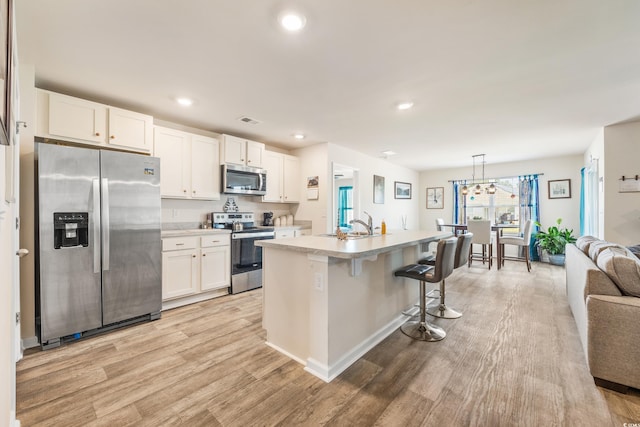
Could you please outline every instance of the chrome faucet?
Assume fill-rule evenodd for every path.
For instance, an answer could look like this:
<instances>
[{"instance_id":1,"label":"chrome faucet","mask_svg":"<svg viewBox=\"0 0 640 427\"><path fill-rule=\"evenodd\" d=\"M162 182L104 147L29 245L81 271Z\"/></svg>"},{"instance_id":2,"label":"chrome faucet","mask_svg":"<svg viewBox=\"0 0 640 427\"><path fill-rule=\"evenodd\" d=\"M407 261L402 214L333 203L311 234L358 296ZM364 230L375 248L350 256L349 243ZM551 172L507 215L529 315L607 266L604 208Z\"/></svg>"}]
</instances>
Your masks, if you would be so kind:
<instances>
[{"instance_id":1,"label":"chrome faucet","mask_svg":"<svg viewBox=\"0 0 640 427\"><path fill-rule=\"evenodd\" d=\"M365 211L364 210L364 214L366 214L368 218L368 222L366 223L363 221L359 219L351 220L349 224L358 223L362 225L366 228L367 232L369 235L373 235L373 225L372 216L370 215Z\"/></svg>"}]
</instances>

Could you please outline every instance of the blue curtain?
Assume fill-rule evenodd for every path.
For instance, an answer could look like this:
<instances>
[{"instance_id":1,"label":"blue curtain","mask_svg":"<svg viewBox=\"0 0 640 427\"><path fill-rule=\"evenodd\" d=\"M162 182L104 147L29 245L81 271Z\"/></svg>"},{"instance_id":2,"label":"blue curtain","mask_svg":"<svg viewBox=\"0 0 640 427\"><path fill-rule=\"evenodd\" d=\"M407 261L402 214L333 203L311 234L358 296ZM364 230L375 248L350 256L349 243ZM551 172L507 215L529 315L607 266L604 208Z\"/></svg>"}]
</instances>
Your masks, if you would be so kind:
<instances>
[{"instance_id":1,"label":"blue curtain","mask_svg":"<svg viewBox=\"0 0 640 427\"><path fill-rule=\"evenodd\" d=\"M533 260L538 260L537 252L534 247L535 235L537 234L538 228L534 223L540 221L539 200L539 190L538 175L527 175L523 176L519 176L519 191L520 195L519 202L520 225L521 231L525 222L530 219L534 222L532 235L529 247L530 249L530 258Z\"/></svg>"},{"instance_id":2,"label":"blue curtain","mask_svg":"<svg viewBox=\"0 0 640 427\"><path fill-rule=\"evenodd\" d=\"M452 223L456 224L459 217L459 215L460 207L458 202L459 198L460 188L460 184L457 182L453 182L453 193L454 207L453 214Z\"/></svg>"},{"instance_id":3,"label":"blue curtain","mask_svg":"<svg viewBox=\"0 0 640 427\"><path fill-rule=\"evenodd\" d=\"M351 204L353 187L351 186L340 186L339 189L338 198L339 204L338 208L339 218L339 227L345 227L349 228L351 227L349 223L350 218L350 214L353 209L352 202Z\"/></svg>"}]
</instances>

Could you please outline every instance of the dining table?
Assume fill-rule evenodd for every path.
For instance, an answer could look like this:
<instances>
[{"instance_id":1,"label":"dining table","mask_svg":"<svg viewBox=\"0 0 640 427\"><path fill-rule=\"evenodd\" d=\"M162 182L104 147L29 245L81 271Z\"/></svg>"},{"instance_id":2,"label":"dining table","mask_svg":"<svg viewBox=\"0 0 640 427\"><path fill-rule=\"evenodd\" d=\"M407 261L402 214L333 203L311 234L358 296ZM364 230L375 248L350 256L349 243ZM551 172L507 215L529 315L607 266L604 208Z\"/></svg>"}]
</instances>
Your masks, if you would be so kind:
<instances>
[{"instance_id":1,"label":"dining table","mask_svg":"<svg viewBox=\"0 0 640 427\"><path fill-rule=\"evenodd\" d=\"M491 225L491 230L496 232L496 249L498 264L497 268L500 269L501 267L501 252L500 237L505 229L519 228L519 224L503 223L500 223ZM466 232L467 228L467 224L443 224L442 227L448 227L452 228L454 233L456 236L461 233Z\"/></svg>"}]
</instances>

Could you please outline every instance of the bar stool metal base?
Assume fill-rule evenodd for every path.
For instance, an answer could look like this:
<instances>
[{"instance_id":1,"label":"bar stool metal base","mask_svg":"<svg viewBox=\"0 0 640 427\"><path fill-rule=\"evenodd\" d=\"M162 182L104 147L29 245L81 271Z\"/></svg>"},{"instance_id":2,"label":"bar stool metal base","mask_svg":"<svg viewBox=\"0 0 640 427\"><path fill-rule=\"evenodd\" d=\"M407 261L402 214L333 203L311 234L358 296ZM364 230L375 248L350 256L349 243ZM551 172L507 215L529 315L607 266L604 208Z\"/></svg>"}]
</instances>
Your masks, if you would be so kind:
<instances>
[{"instance_id":1,"label":"bar stool metal base","mask_svg":"<svg viewBox=\"0 0 640 427\"><path fill-rule=\"evenodd\" d=\"M443 304L439 304L431 307L427 307L426 313L432 316L440 318L452 319L456 319L462 317L462 313L450 308Z\"/></svg>"},{"instance_id":2,"label":"bar stool metal base","mask_svg":"<svg viewBox=\"0 0 640 427\"><path fill-rule=\"evenodd\" d=\"M424 322L411 320L403 324L400 329L406 335L416 340L433 342L435 341L439 341L445 338L446 332L440 327Z\"/></svg>"}]
</instances>

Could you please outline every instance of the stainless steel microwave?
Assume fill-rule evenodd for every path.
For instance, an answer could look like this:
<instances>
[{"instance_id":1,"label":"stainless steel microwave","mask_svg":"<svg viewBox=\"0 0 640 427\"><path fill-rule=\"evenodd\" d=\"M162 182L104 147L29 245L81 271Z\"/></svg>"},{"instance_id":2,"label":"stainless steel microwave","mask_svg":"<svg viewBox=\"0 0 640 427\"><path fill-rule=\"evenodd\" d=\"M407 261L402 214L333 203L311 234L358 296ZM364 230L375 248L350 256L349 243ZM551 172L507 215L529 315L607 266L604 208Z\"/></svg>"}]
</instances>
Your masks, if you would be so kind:
<instances>
[{"instance_id":1,"label":"stainless steel microwave","mask_svg":"<svg viewBox=\"0 0 640 427\"><path fill-rule=\"evenodd\" d=\"M232 164L225 164L221 166L222 176L222 192L229 194L266 195L267 171L259 168Z\"/></svg>"}]
</instances>

